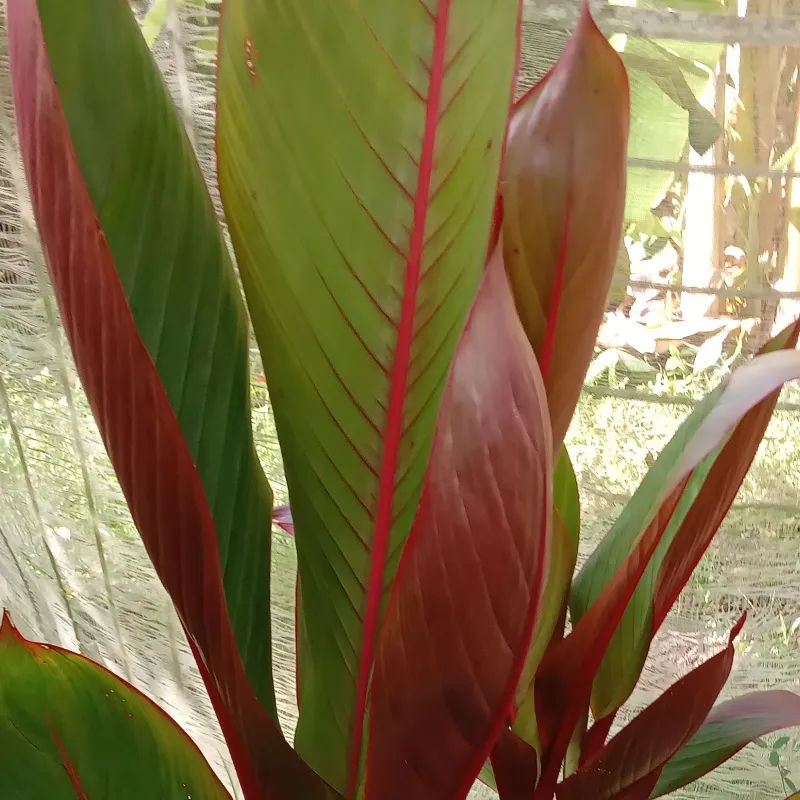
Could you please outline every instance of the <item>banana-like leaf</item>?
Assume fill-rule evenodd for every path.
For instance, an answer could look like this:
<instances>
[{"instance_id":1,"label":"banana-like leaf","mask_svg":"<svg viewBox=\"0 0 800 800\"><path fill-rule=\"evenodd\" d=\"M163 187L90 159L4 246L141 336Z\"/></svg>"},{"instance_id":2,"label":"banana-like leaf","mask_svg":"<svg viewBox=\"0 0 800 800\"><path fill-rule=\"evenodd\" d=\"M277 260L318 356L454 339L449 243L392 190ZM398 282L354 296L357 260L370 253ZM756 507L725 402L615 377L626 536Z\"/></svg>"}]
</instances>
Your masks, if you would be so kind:
<instances>
[{"instance_id":1,"label":"banana-like leaf","mask_svg":"<svg viewBox=\"0 0 800 800\"><path fill-rule=\"evenodd\" d=\"M757 738L781 729L800 726L800 696L790 691L774 690L747 694L721 704L712 710L701 727L687 743L667 762L650 797L655 798L668 794L698 779L715 769Z\"/></svg>"},{"instance_id":2,"label":"banana-like leaf","mask_svg":"<svg viewBox=\"0 0 800 800\"><path fill-rule=\"evenodd\" d=\"M436 800L466 796L508 716L529 643L547 569L547 547L551 509L551 462L549 426L544 388L533 354L518 320L498 245L456 354L442 408L420 507L392 592L378 648L370 694L369 737L366 762L366 800Z\"/></svg>"},{"instance_id":3,"label":"banana-like leaf","mask_svg":"<svg viewBox=\"0 0 800 800\"><path fill-rule=\"evenodd\" d=\"M596 26L586 5L575 32L552 71L515 106L511 120L503 181L505 257L520 317L538 359L547 389L555 448L560 445L569 427L596 341L620 245L625 197L626 153L629 124L629 99L627 75L619 56Z\"/></svg>"},{"instance_id":4,"label":"banana-like leaf","mask_svg":"<svg viewBox=\"0 0 800 800\"><path fill-rule=\"evenodd\" d=\"M6 612L0 627L0 752L2 795L5 800L33 800L37 798L89 798L156 797L165 800L220 800L230 797L194 743L164 711L130 685L99 665L79 655L58 648L26 641L14 627Z\"/></svg>"},{"instance_id":5,"label":"banana-like leaf","mask_svg":"<svg viewBox=\"0 0 800 800\"><path fill-rule=\"evenodd\" d=\"M800 378L800 352L784 350L760 355L738 370L699 405L683 424L645 478L650 485L635 504L635 513L629 511L632 538L627 556L583 615L578 618L570 634L549 649L537 673L536 704L540 736L544 742L543 776L535 797L551 799L563 758L578 721L585 712L596 674L625 610L657 549L680 496L693 470L724 442L745 414L786 382Z\"/></svg>"},{"instance_id":6,"label":"banana-like leaf","mask_svg":"<svg viewBox=\"0 0 800 800\"><path fill-rule=\"evenodd\" d=\"M592 709L597 719L607 717L626 701L637 682L649 650L650 642L708 547L732 504L755 456L773 413L779 394L778 389L746 414L721 450L713 453L695 469L670 520L661 544L626 613L604 659L593 688ZM670 443L654 466L654 477L647 476L615 524L575 580L572 596L572 611L576 620L581 617L630 550L631 539L642 529L637 523L639 511L653 493L659 491L658 479L662 469L666 469L679 449ZM800 330L799 320L766 344L759 355L796 347Z\"/></svg>"},{"instance_id":7,"label":"banana-like leaf","mask_svg":"<svg viewBox=\"0 0 800 800\"><path fill-rule=\"evenodd\" d=\"M8 0L8 24L11 67L20 141L36 217L61 314L83 384L134 518L158 574L173 599L196 655L245 787L296 786L294 772L308 777L311 798L318 782L293 753L278 729L272 680L269 602L271 492L259 464L251 432L246 315L218 222L190 144L129 7L120 0Z\"/></svg>"},{"instance_id":8,"label":"banana-like leaf","mask_svg":"<svg viewBox=\"0 0 800 800\"><path fill-rule=\"evenodd\" d=\"M291 501L302 590L305 635L299 651L302 706L294 744L311 766L340 790L355 785L368 686L386 598L418 505L440 405L455 348L483 275L511 100L520 9L518 0L317 0L264 2L225 0L221 29L217 130L220 187L272 399Z\"/></svg>"},{"instance_id":9,"label":"banana-like leaf","mask_svg":"<svg viewBox=\"0 0 800 800\"><path fill-rule=\"evenodd\" d=\"M726 648L681 679L623 728L600 752L560 785L556 794L557 800L648 800L663 767L692 737L703 723L727 680L733 663L735 639L744 624L745 614L733 628Z\"/></svg>"}]
</instances>

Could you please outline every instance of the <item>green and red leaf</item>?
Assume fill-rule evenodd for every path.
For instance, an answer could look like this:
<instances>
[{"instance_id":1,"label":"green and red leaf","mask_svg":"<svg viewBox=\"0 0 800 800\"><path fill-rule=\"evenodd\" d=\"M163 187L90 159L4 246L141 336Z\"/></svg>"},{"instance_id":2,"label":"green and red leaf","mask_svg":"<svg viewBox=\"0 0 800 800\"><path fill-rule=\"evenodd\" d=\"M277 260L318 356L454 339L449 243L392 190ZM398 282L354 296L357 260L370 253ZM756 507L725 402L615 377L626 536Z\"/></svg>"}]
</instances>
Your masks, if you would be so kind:
<instances>
[{"instance_id":1,"label":"green and red leaf","mask_svg":"<svg viewBox=\"0 0 800 800\"><path fill-rule=\"evenodd\" d=\"M658 515L669 522L662 541L616 632L596 678L592 698L592 710L597 719L613 713L631 695L647 656L650 642L711 542L734 500L751 464L771 418L780 392L779 388L762 400L744 416L722 448L713 452L692 471L673 513ZM661 469L667 469L683 445L680 431L676 444L669 444L609 532L575 580L572 597L573 617L579 619L627 554L632 540L641 530L639 511L660 491ZM796 348L800 328L800 321L790 326L767 344L758 355ZM673 495L668 502L667 512L676 499Z\"/></svg>"},{"instance_id":2,"label":"green and red leaf","mask_svg":"<svg viewBox=\"0 0 800 800\"><path fill-rule=\"evenodd\" d=\"M304 618L298 657L302 702L295 743L302 756L336 788L352 790L356 779L374 650L391 584L414 518L427 468L439 408L454 352L485 267L513 85L520 0L362 0L312 0L278 4L225 0L221 30L217 122L220 189L262 357L284 460L295 529Z\"/></svg>"},{"instance_id":3,"label":"green and red leaf","mask_svg":"<svg viewBox=\"0 0 800 800\"><path fill-rule=\"evenodd\" d=\"M543 384L531 348L516 316L499 244L458 348L442 407L420 508L396 578L378 648L370 695L369 736L366 761L366 800L434 800L465 797L509 715L515 690L529 645L546 572L551 496L551 462L549 424Z\"/></svg>"},{"instance_id":4,"label":"green and red leaf","mask_svg":"<svg viewBox=\"0 0 800 800\"><path fill-rule=\"evenodd\" d=\"M696 407L658 458L643 482L644 491L626 508L629 549L623 561L582 614L578 616L568 637L551 645L538 671L536 685L536 707L540 735L544 743L544 773L536 797L551 800L562 761L579 720L586 713L595 677L625 610L659 546L670 519L693 470L711 453L717 450L748 411L788 381L800 378L800 352L783 350L759 356L738 370L721 386Z\"/></svg>"},{"instance_id":5,"label":"green and red leaf","mask_svg":"<svg viewBox=\"0 0 800 800\"><path fill-rule=\"evenodd\" d=\"M627 800L647 800L658 780L662 768L692 737L706 718L729 676L735 651L734 642L745 621L744 615L731 631L727 647L681 679L623 728L605 747L558 787L557 800Z\"/></svg>"},{"instance_id":6,"label":"green and red leaf","mask_svg":"<svg viewBox=\"0 0 800 800\"><path fill-rule=\"evenodd\" d=\"M185 132L127 3L90 0L67 4L57 0L9 0L8 11L9 46L19 137L34 209L58 303L83 385L137 526L160 577L174 601L193 648L248 796L306 791L311 798L328 792L293 753L277 727L271 665L269 568L271 493L256 456L250 422L247 323L235 276L206 187Z\"/></svg>"},{"instance_id":7,"label":"green and red leaf","mask_svg":"<svg viewBox=\"0 0 800 800\"><path fill-rule=\"evenodd\" d=\"M36 798L190 797L196 800L222 800L230 796L191 739L164 711L126 682L99 665L67 650L26 641L14 628L6 612L0 627L0 755L3 798L29 800Z\"/></svg>"},{"instance_id":8,"label":"green and red leaf","mask_svg":"<svg viewBox=\"0 0 800 800\"><path fill-rule=\"evenodd\" d=\"M560 445L571 421L596 342L621 241L625 197L627 145L630 108L627 74L620 58L596 26L586 3L578 25L560 58L549 74L516 104L512 114L503 181L505 257L520 317L539 361L547 390L555 448Z\"/></svg>"},{"instance_id":9,"label":"green and red leaf","mask_svg":"<svg viewBox=\"0 0 800 800\"><path fill-rule=\"evenodd\" d=\"M800 696L790 691L774 690L747 694L721 704L711 711L703 724L690 740L667 762L650 797L655 798L668 794L700 778L718 767L755 739L785 728L800 726Z\"/></svg>"},{"instance_id":10,"label":"green and red leaf","mask_svg":"<svg viewBox=\"0 0 800 800\"><path fill-rule=\"evenodd\" d=\"M503 730L491 754L492 772L483 771L480 778L488 779L491 774L491 785L496 787L503 798L529 798L537 784L542 752L536 718L534 685L537 670L549 645L563 636L570 588L577 558L580 529L580 501L576 477L567 449L563 447L553 473L553 513L548 571L544 592L531 643L516 690L511 716L512 728Z\"/></svg>"}]
</instances>

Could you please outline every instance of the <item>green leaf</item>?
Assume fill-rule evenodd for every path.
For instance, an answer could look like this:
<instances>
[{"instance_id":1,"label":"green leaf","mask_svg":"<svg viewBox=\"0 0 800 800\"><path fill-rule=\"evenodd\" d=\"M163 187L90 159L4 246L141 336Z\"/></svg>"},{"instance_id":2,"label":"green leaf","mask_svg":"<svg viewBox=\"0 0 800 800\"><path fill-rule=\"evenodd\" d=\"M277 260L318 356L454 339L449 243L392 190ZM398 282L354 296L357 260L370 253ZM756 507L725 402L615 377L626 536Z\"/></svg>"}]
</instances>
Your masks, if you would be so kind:
<instances>
[{"instance_id":1,"label":"green leaf","mask_svg":"<svg viewBox=\"0 0 800 800\"><path fill-rule=\"evenodd\" d=\"M547 581L529 650L516 690L514 702L515 716L511 731L505 731L493 748L491 758L495 768L490 776L482 776L485 782L490 777L494 787L496 774L503 788L516 784L516 790L522 794L532 791L539 773L538 760L541 756L541 744L538 733L534 697L534 686L537 669L551 641L563 635L570 586L577 558L580 529L580 501L577 480L566 446L563 446L553 474L553 504L554 508Z\"/></svg>"},{"instance_id":2,"label":"green leaf","mask_svg":"<svg viewBox=\"0 0 800 800\"><path fill-rule=\"evenodd\" d=\"M777 739L773 745L773 750L780 750L788 744L789 740L789 736L782 736Z\"/></svg>"},{"instance_id":3,"label":"green leaf","mask_svg":"<svg viewBox=\"0 0 800 800\"><path fill-rule=\"evenodd\" d=\"M681 492L674 511L670 508L663 522L667 526L662 541L625 614L596 678L592 699L592 709L597 719L615 711L629 696L640 674L649 650L650 641L714 535L733 500L755 454L777 401L777 393L765 398L742 419L727 443L710 454L695 468ZM579 620L624 558L643 529L654 497L660 496L664 473L670 469L670 462L679 457L685 444L685 434L706 411L705 401L688 418L662 452L613 526L577 576L572 591L573 619ZM768 343L756 360L783 347L792 349L797 341L800 325L795 323Z\"/></svg>"},{"instance_id":4,"label":"green leaf","mask_svg":"<svg viewBox=\"0 0 800 800\"><path fill-rule=\"evenodd\" d=\"M199 749L166 713L133 687L100 666L76 654L54 647L28 642L16 631L6 612L0 630L0 739L3 797L12 800L87 798L156 797L165 800L221 800L230 796L203 757Z\"/></svg>"},{"instance_id":5,"label":"green leaf","mask_svg":"<svg viewBox=\"0 0 800 800\"><path fill-rule=\"evenodd\" d=\"M218 143L220 188L273 404L292 506L303 600L305 642L299 652L301 711L294 744L310 765L340 790L355 783L375 644L391 583L415 514L431 448L437 416L453 354L484 269L512 89L519 8L517 0L462 0L427 4L418 0L312 0L272 3L225 0L221 30L218 93Z\"/></svg>"},{"instance_id":6,"label":"green leaf","mask_svg":"<svg viewBox=\"0 0 800 800\"><path fill-rule=\"evenodd\" d=\"M9 46L18 132L35 214L64 325L83 384L138 529L161 580L175 602L246 790L274 791L278 785L313 796L322 784L288 746L278 727L272 678L269 576L271 493L256 454L251 426L247 318L234 271L207 188L182 124L127 2L100 0L9 0L8 7ZM310 782L297 784L298 774Z\"/></svg>"},{"instance_id":7,"label":"green leaf","mask_svg":"<svg viewBox=\"0 0 800 800\"><path fill-rule=\"evenodd\" d=\"M576 550L580 536L580 498L577 480L572 462L566 446L562 446L561 454L555 465L553 476L553 501L554 507L559 513L569 533Z\"/></svg>"}]
</instances>

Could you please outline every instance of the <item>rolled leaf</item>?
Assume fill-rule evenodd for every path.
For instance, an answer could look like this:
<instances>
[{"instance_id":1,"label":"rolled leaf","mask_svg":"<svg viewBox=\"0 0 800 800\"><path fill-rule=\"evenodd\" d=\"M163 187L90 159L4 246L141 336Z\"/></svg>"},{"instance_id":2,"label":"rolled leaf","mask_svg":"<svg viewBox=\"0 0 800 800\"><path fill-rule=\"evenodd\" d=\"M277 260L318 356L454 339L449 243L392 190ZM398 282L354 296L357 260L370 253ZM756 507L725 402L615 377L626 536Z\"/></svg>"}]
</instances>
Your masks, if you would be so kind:
<instances>
[{"instance_id":1,"label":"rolled leaf","mask_svg":"<svg viewBox=\"0 0 800 800\"><path fill-rule=\"evenodd\" d=\"M520 9L518 0L420 2L416 0L310 0L276 3L225 0L221 30L217 132L220 189L264 365L284 461L294 521L304 617L299 653L302 706L294 744L305 759L338 789L352 789L356 778L375 645L390 587L418 505L440 405L453 355L485 266L512 89Z\"/></svg>"},{"instance_id":2,"label":"rolled leaf","mask_svg":"<svg viewBox=\"0 0 800 800\"><path fill-rule=\"evenodd\" d=\"M250 422L247 324L234 273L205 184L180 121L127 3L102 0L11 0L7 3L10 60L20 142L34 209L53 285L78 371L134 519L161 580L174 601L196 656L246 791L263 794L270 787L283 787L288 795L303 785L313 798L321 784L295 756L277 727L271 665L269 566L271 493L255 453Z\"/></svg>"},{"instance_id":3,"label":"rolled leaf","mask_svg":"<svg viewBox=\"0 0 800 800\"><path fill-rule=\"evenodd\" d=\"M779 389L766 397L745 415L721 450L713 452L694 469L666 530L660 546L616 632L593 686L592 709L597 719L612 713L627 700L637 682L648 653L650 642L711 542L734 500L762 440L778 399ZM660 488L662 469L668 469L682 446L682 434L679 430L674 441L669 443L616 522L576 578L572 594L572 615L578 620L628 552L631 540L641 529L636 522L640 510ZM797 321L764 346L758 355L796 348L800 328Z\"/></svg>"},{"instance_id":4,"label":"rolled leaf","mask_svg":"<svg viewBox=\"0 0 800 800\"><path fill-rule=\"evenodd\" d=\"M666 764L650 797L655 798L668 794L698 779L715 769L757 738L785 728L800 726L800 695L787 691L774 690L750 693L721 704L712 710L699 730Z\"/></svg>"},{"instance_id":5,"label":"rolled leaf","mask_svg":"<svg viewBox=\"0 0 800 800\"><path fill-rule=\"evenodd\" d=\"M649 490L641 494L635 505L635 514L628 510L631 521L629 550L626 558L575 625L567 637L550 648L538 671L536 686L536 705L540 735L544 741L544 773L534 798L551 800L561 763L577 722L585 712L595 676L624 612L658 547L670 518L692 471L729 436L732 430L747 412L787 381L800 378L800 351L780 351L759 356L738 370L694 410L648 473Z\"/></svg>"},{"instance_id":6,"label":"rolled leaf","mask_svg":"<svg viewBox=\"0 0 800 800\"><path fill-rule=\"evenodd\" d=\"M733 663L734 641L745 621L744 615L733 628L726 648L681 679L623 728L600 752L560 785L556 794L557 800L623 800L647 800L665 763L687 743L702 724L727 680Z\"/></svg>"},{"instance_id":7,"label":"rolled leaf","mask_svg":"<svg viewBox=\"0 0 800 800\"><path fill-rule=\"evenodd\" d=\"M626 154L630 113L627 75L620 58L596 26L586 2L577 27L555 67L513 108L503 182L505 256L519 314L538 359L547 390L555 448L561 443L571 421L596 342L621 241L626 179Z\"/></svg>"},{"instance_id":8,"label":"rolled leaf","mask_svg":"<svg viewBox=\"0 0 800 800\"><path fill-rule=\"evenodd\" d=\"M191 739L164 711L127 683L96 663L61 648L29 642L18 633L6 612L0 627L0 738L3 797L11 798L78 798L124 797L193 798L197 800L221 800L230 796Z\"/></svg>"},{"instance_id":9,"label":"rolled leaf","mask_svg":"<svg viewBox=\"0 0 800 800\"><path fill-rule=\"evenodd\" d=\"M396 578L378 648L372 684L366 766L366 800L435 800L466 797L507 717L530 641L547 566L547 547L551 506L551 462L549 428L544 390L535 360L515 313L498 246L457 352L441 411L426 483L414 527Z\"/></svg>"}]
</instances>

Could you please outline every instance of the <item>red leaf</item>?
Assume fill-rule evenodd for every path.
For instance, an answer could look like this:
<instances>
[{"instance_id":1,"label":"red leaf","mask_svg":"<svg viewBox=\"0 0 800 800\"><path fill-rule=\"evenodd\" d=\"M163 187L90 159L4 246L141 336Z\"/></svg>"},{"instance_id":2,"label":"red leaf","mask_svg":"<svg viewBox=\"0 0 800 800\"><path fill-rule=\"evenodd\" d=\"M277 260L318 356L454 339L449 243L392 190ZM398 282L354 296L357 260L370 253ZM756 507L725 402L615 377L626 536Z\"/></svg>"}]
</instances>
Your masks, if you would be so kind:
<instances>
[{"instance_id":1,"label":"red leaf","mask_svg":"<svg viewBox=\"0 0 800 800\"><path fill-rule=\"evenodd\" d=\"M561 57L547 76L516 104L512 112L503 183L505 255L518 312L538 359L547 391L555 448L561 443L570 423L593 352L621 242L625 194L627 145L629 122L629 94L627 74L618 54L595 25L587 2L581 18Z\"/></svg>"},{"instance_id":2,"label":"red leaf","mask_svg":"<svg viewBox=\"0 0 800 800\"><path fill-rule=\"evenodd\" d=\"M547 564L547 539L551 514L550 441L543 387L535 360L516 316L498 244L458 349L440 414L426 482L410 539L401 561L378 648L371 691L370 728L366 767L366 800L435 800L465 797L507 719L513 695L529 645Z\"/></svg>"},{"instance_id":3,"label":"red leaf","mask_svg":"<svg viewBox=\"0 0 800 800\"><path fill-rule=\"evenodd\" d=\"M660 568L653 598L653 636L658 630L713 539L728 512L751 465L771 419L780 394L780 388L763 400L743 417L714 463L697 497L676 534ZM800 319L768 343L759 353L772 352L780 347L789 350L796 348L800 331Z\"/></svg>"},{"instance_id":4,"label":"red leaf","mask_svg":"<svg viewBox=\"0 0 800 800\"><path fill-rule=\"evenodd\" d=\"M560 785L557 792L557 800L638 800L647 800L665 763L688 741L702 724L727 680L733 663L735 638L740 632L746 618L744 614L731 632L726 648L681 679L642 712L607 744L598 754Z\"/></svg>"},{"instance_id":5,"label":"red leaf","mask_svg":"<svg viewBox=\"0 0 800 800\"><path fill-rule=\"evenodd\" d=\"M769 690L750 693L733 699L714 707L702 725L686 745L668 761L660 773L659 778L651 797L661 797L689 784L715 769L756 739L778 730L800 725L800 695L787 690Z\"/></svg>"},{"instance_id":6,"label":"red leaf","mask_svg":"<svg viewBox=\"0 0 800 800\"><path fill-rule=\"evenodd\" d=\"M158 573L176 604L227 739L246 797L285 799L334 797L297 756L259 702L245 674L226 609L214 523L198 474L159 376L140 337L77 161L58 91L54 82L34 0L19 0L9 5L8 23L18 127L32 201L58 303L80 376L133 517Z\"/></svg>"},{"instance_id":7,"label":"red leaf","mask_svg":"<svg viewBox=\"0 0 800 800\"><path fill-rule=\"evenodd\" d=\"M518 736L510 728L504 728L492 750L491 761L498 793L501 800L529 800L537 783L539 771L539 757L535 749Z\"/></svg>"},{"instance_id":8,"label":"red leaf","mask_svg":"<svg viewBox=\"0 0 800 800\"><path fill-rule=\"evenodd\" d=\"M600 595L566 638L552 644L540 667L535 686L537 718L544 747L542 779L535 795L536 800L552 800L563 758L576 725L588 705L593 681L606 650L634 592L656 550L688 478L683 478L678 487L673 490L655 518L638 540L635 547Z\"/></svg>"},{"instance_id":9,"label":"red leaf","mask_svg":"<svg viewBox=\"0 0 800 800\"><path fill-rule=\"evenodd\" d=\"M287 504L276 507L273 511L273 523L287 533L292 536L294 535L294 525L290 506Z\"/></svg>"}]
</instances>

